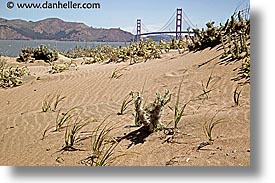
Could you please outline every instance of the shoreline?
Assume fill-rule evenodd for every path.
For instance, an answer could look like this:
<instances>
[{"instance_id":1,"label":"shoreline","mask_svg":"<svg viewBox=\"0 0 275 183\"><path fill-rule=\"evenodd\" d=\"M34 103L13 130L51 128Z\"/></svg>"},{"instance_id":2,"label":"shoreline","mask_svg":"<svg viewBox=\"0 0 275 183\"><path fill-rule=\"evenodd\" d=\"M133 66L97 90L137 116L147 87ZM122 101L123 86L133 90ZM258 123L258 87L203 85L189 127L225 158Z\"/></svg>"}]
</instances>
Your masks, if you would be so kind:
<instances>
[{"instance_id":1,"label":"shoreline","mask_svg":"<svg viewBox=\"0 0 275 183\"><path fill-rule=\"evenodd\" d=\"M82 46L95 47L98 45L109 45L117 47L120 46L127 46L131 43L129 42L88 42L68 41L64 41L46 40L0 40L0 55L10 56L14 56L19 53L22 48L27 46L32 47L37 47L42 44L44 44L52 49L56 47L61 51L65 51L64 50L68 51L75 48L77 46ZM1 46L1 42L3 43L3 47ZM5 53L4 52L9 52L5 55ZM5 44L9 43L9 45ZM7 48L7 46L9 47L11 48ZM16 50L16 53L15 52L14 50ZM16 44L11 44L14 43ZM17 44L20 43L19 45Z\"/></svg>"}]
</instances>

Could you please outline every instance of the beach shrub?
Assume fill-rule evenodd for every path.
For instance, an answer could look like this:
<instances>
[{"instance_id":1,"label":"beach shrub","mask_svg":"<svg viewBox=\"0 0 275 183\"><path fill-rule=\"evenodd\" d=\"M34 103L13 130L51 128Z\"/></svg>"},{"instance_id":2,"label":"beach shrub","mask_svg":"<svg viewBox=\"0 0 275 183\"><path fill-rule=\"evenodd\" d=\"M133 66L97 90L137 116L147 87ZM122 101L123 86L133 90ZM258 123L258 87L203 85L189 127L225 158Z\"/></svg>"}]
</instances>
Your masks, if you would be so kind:
<instances>
[{"instance_id":1,"label":"beach shrub","mask_svg":"<svg viewBox=\"0 0 275 183\"><path fill-rule=\"evenodd\" d=\"M163 126L160 121L161 115L162 115L163 107L170 101L171 97L171 95L169 91L166 91L164 95L162 95L159 93L156 94L156 98L153 103L151 103L146 107L144 108L143 102L143 98L139 92L138 91L137 97L136 97L134 102L135 104L135 110L139 120L144 126L148 126L149 127L149 131L152 132L159 130L160 130L164 127Z\"/></svg>"},{"instance_id":2,"label":"beach shrub","mask_svg":"<svg viewBox=\"0 0 275 183\"><path fill-rule=\"evenodd\" d=\"M46 62L52 62L58 59L58 51L54 49L55 50L52 50L48 48L44 45L41 45L36 48L29 48L31 47L22 48L19 54L19 58L17 58L17 61L20 62L24 62L28 63L29 62L33 62L36 60L43 60Z\"/></svg>"},{"instance_id":3,"label":"beach shrub","mask_svg":"<svg viewBox=\"0 0 275 183\"><path fill-rule=\"evenodd\" d=\"M170 49L173 50L178 50L179 53L183 53L179 50L184 49L183 52L187 46L186 41L185 42L183 36L180 36L180 39L177 39L173 38L170 42L166 42L166 45L169 45L165 47L169 47L169 51Z\"/></svg>"},{"instance_id":4,"label":"beach shrub","mask_svg":"<svg viewBox=\"0 0 275 183\"><path fill-rule=\"evenodd\" d=\"M117 47L119 48L112 47L108 45L100 46L94 47L96 48L82 47L78 46L73 49L66 52L62 52L63 55L70 58L83 58L84 60L84 64L100 63L104 62L109 63L116 63L130 61L130 63L135 63L139 61L146 61L150 59L153 59L160 58L161 50L161 48L159 44L150 39L146 39L148 40L138 42L138 43L133 42L127 47Z\"/></svg>"},{"instance_id":5,"label":"beach shrub","mask_svg":"<svg viewBox=\"0 0 275 183\"><path fill-rule=\"evenodd\" d=\"M34 49L29 47L25 47L27 48L22 48L20 52L19 53L19 58L17 58L18 63L19 62L32 63L33 63L35 59L34 56Z\"/></svg>"},{"instance_id":6,"label":"beach shrub","mask_svg":"<svg viewBox=\"0 0 275 183\"><path fill-rule=\"evenodd\" d=\"M0 60L0 87L5 88L7 88L19 86L23 84L23 77L29 75L30 75L30 73L27 67L20 67L16 66L16 67L6 65L6 61L2 60Z\"/></svg>"},{"instance_id":7,"label":"beach shrub","mask_svg":"<svg viewBox=\"0 0 275 183\"><path fill-rule=\"evenodd\" d=\"M0 59L0 69L4 68L5 67L7 63L6 60L2 59Z\"/></svg>"},{"instance_id":8,"label":"beach shrub","mask_svg":"<svg viewBox=\"0 0 275 183\"><path fill-rule=\"evenodd\" d=\"M214 26L215 22L209 22L206 24L207 30L201 29L193 29L194 35L188 38L192 41L188 45L189 51L195 51L202 50L208 47L213 47L219 44L223 44L222 45L224 52L221 58L225 60L242 60L243 62L241 70L246 78L250 79L250 19L244 19L241 11L237 12L239 13L234 13L231 17L224 25Z\"/></svg>"},{"instance_id":9,"label":"beach shrub","mask_svg":"<svg viewBox=\"0 0 275 183\"><path fill-rule=\"evenodd\" d=\"M232 15L231 18L226 23L222 30L223 38L223 44L224 52L223 57L231 58L233 60L238 59L242 59L246 57L250 56L250 20L245 20L242 16L240 11L237 16Z\"/></svg>"},{"instance_id":10,"label":"beach shrub","mask_svg":"<svg viewBox=\"0 0 275 183\"><path fill-rule=\"evenodd\" d=\"M58 59L58 54L57 50L52 50L43 45L40 45L40 46L34 49L34 56L35 60L43 60L47 62L50 62L54 61Z\"/></svg>"},{"instance_id":11,"label":"beach shrub","mask_svg":"<svg viewBox=\"0 0 275 183\"><path fill-rule=\"evenodd\" d=\"M250 21L249 19L247 20L243 18L241 12L239 12L239 13L232 16L231 15L231 19L227 21L223 29L223 33L224 35L222 40L223 50L224 48L224 53L221 57L228 60L242 60L242 66L240 70L243 77L249 80L250 78Z\"/></svg>"},{"instance_id":12,"label":"beach shrub","mask_svg":"<svg viewBox=\"0 0 275 183\"><path fill-rule=\"evenodd\" d=\"M51 68L48 72L51 74L55 74L64 72L66 70L70 70L70 68L75 68L75 70L78 70L78 67L76 63L75 63L71 60L70 62L66 62L63 64L59 64L59 65L53 62L51 64L50 62Z\"/></svg>"},{"instance_id":13,"label":"beach shrub","mask_svg":"<svg viewBox=\"0 0 275 183\"><path fill-rule=\"evenodd\" d=\"M191 41L188 45L189 50L192 51L202 50L208 47L213 47L221 43L221 33L222 27L220 27L214 26L215 22L209 22L205 24L207 28L206 31L203 27L201 30L197 28L195 29L193 29L194 35L189 37Z\"/></svg>"},{"instance_id":14,"label":"beach shrub","mask_svg":"<svg viewBox=\"0 0 275 183\"><path fill-rule=\"evenodd\" d=\"M224 50L224 57L228 56L234 59L239 59L244 57L248 54L249 50L250 40L250 20L243 19L241 12L239 13L232 15L230 20L229 18L225 24L225 25L220 24L219 26L214 26L215 22L210 22L206 23L207 30L203 29L205 28L199 29L193 29L194 35L190 37L191 42L188 46L189 50L194 51L200 50L204 49L208 47L213 47L217 45L222 43Z\"/></svg>"},{"instance_id":15,"label":"beach shrub","mask_svg":"<svg viewBox=\"0 0 275 183\"><path fill-rule=\"evenodd\" d=\"M66 64L62 65L58 65L54 63L52 64L51 65L51 70L48 72L51 74L55 74L60 73L66 70L69 70L69 66Z\"/></svg>"}]
</instances>

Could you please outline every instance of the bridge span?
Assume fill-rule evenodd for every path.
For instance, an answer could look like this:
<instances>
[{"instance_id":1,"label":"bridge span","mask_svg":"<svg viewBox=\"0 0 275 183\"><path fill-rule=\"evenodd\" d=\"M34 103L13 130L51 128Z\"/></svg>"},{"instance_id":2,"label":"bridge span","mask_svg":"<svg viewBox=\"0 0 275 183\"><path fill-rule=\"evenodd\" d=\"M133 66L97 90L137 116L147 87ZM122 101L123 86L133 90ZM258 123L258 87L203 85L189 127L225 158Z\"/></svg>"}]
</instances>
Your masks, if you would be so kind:
<instances>
[{"instance_id":1,"label":"bridge span","mask_svg":"<svg viewBox=\"0 0 275 183\"><path fill-rule=\"evenodd\" d=\"M137 36L153 35L166 34L174 34L178 33L183 34L189 34L187 33L192 34L195 32L187 31L183 31L179 32L175 31L164 31L162 32L152 32L142 33Z\"/></svg>"},{"instance_id":2,"label":"bridge span","mask_svg":"<svg viewBox=\"0 0 275 183\"><path fill-rule=\"evenodd\" d=\"M151 31L142 23L141 19L137 19L136 26L136 31L135 38L137 41L139 40L141 36L152 35L171 34L175 34L175 38L178 39L180 38L182 34L191 34L195 33L192 31L188 31L188 29L196 27L194 25L187 16L185 12L181 9L183 8L177 8L177 9L174 15L174 12L173 14L166 24L158 31ZM176 26L174 31L169 30L168 32L167 30L169 27L174 21L175 19L175 24ZM185 31L184 31L182 27L183 23L183 19L189 28ZM147 32L142 32L142 26L144 30L147 30Z\"/></svg>"}]
</instances>

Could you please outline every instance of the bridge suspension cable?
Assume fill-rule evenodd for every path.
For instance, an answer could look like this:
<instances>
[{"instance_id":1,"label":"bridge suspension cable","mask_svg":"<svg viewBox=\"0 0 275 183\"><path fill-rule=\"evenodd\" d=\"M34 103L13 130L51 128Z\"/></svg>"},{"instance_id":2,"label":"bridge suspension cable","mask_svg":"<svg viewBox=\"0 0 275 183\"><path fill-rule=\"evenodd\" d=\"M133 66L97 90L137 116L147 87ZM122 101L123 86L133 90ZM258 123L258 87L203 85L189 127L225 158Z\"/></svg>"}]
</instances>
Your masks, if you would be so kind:
<instances>
[{"instance_id":1,"label":"bridge suspension cable","mask_svg":"<svg viewBox=\"0 0 275 183\"><path fill-rule=\"evenodd\" d=\"M152 32L147 26L146 27L144 23L143 25L143 21L141 24L143 29L147 32Z\"/></svg>"},{"instance_id":2,"label":"bridge suspension cable","mask_svg":"<svg viewBox=\"0 0 275 183\"><path fill-rule=\"evenodd\" d=\"M134 35L136 34L137 30L136 29L136 25L134 25L134 26L131 33Z\"/></svg>"},{"instance_id":3,"label":"bridge suspension cable","mask_svg":"<svg viewBox=\"0 0 275 183\"><path fill-rule=\"evenodd\" d=\"M183 18L184 20L190 28L194 28L197 26L194 26L194 25L191 21L187 15L184 11L182 11L184 15ZM190 25L191 23L191 27ZM186 19L185 20L185 18L186 18ZM189 23L188 24L188 22L189 22Z\"/></svg>"},{"instance_id":4,"label":"bridge suspension cable","mask_svg":"<svg viewBox=\"0 0 275 183\"><path fill-rule=\"evenodd\" d=\"M173 17L174 19L173 20L168 23L170 24L168 24L159 31L161 31L168 30L166 29L171 29L171 25L175 23L175 17Z\"/></svg>"},{"instance_id":5,"label":"bridge suspension cable","mask_svg":"<svg viewBox=\"0 0 275 183\"><path fill-rule=\"evenodd\" d=\"M164 26L161 27L159 31L162 31L166 29L175 21L176 11L174 11L172 15L169 19Z\"/></svg>"}]
</instances>

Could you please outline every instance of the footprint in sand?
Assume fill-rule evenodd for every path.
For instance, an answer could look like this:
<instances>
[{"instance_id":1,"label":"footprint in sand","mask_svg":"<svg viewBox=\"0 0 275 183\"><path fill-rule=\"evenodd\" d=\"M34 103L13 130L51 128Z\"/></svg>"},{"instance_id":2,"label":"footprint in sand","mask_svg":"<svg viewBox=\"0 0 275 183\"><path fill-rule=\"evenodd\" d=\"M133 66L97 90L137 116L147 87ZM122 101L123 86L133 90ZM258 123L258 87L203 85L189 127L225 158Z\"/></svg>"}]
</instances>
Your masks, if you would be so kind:
<instances>
[{"instance_id":1,"label":"footprint in sand","mask_svg":"<svg viewBox=\"0 0 275 183\"><path fill-rule=\"evenodd\" d=\"M165 77L181 77L185 75L187 75L187 69L182 69L180 70L174 71L166 73L165 72Z\"/></svg>"}]
</instances>

